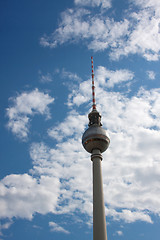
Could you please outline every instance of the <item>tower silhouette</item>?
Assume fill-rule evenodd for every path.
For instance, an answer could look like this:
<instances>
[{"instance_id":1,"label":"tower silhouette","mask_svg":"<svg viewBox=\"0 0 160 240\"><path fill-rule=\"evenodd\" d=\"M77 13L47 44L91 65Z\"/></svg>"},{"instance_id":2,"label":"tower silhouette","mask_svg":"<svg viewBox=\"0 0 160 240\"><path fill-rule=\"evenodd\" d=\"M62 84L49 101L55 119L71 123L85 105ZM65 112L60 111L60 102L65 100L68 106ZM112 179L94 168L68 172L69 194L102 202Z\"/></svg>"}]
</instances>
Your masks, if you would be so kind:
<instances>
[{"instance_id":1,"label":"tower silhouette","mask_svg":"<svg viewBox=\"0 0 160 240\"><path fill-rule=\"evenodd\" d=\"M93 61L93 57L91 57L92 71L92 110L89 114L88 116L89 120L89 125L88 123L89 128L85 131L82 137L82 144L84 148L87 152L91 153L91 159L93 163L93 240L107 240L106 220L105 215L105 210L103 192L102 170L101 169L102 154L108 148L110 141L109 137L107 135L106 130L102 128L101 120L101 116L97 110L96 108L95 93L94 76Z\"/></svg>"}]
</instances>

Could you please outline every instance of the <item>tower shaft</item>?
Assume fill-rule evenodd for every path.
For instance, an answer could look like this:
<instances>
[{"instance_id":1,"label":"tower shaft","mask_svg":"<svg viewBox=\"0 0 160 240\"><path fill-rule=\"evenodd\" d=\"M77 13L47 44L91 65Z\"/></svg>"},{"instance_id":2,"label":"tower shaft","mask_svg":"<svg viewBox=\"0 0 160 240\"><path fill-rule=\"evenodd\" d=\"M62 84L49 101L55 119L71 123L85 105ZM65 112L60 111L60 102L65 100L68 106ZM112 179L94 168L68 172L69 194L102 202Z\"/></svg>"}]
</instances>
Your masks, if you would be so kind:
<instances>
[{"instance_id":1,"label":"tower shaft","mask_svg":"<svg viewBox=\"0 0 160 240\"><path fill-rule=\"evenodd\" d=\"M103 191L103 187L102 174L101 165L102 157L101 153L98 149L94 149L92 152L91 159L93 162L93 240L107 240L106 222L105 213L105 209Z\"/></svg>"}]
</instances>

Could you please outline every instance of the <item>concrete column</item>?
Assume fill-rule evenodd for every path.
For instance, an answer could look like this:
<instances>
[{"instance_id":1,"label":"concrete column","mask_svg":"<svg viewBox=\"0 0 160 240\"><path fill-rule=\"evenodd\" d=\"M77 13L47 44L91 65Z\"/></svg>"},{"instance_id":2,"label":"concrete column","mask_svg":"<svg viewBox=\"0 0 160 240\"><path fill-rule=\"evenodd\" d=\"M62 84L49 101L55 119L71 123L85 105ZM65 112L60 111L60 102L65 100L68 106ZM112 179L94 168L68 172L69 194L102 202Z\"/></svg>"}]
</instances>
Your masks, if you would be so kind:
<instances>
[{"instance_id":1,"label":"concrete column","mask_svg":"<svg viewBox=\"0 0 160 240\"><path fill-rule=\"evenodd\" d=\"M91 159L93 162L93 240L107 240L106 221L105 214L105 210L103 193L103 189L102 174L101 165L102 157L101 152L97 149L96 149L92 151Z\"/></svg>"}]
</instances>

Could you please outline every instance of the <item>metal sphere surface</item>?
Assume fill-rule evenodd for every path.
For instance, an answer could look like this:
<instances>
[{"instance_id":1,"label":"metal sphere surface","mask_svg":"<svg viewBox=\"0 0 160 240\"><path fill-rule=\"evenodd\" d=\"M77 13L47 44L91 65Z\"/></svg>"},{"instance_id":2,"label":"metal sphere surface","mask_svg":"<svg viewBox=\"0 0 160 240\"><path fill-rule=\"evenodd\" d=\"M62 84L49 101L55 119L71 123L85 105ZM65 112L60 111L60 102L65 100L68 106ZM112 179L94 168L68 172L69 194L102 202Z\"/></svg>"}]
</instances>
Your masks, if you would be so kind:
<instances>
[{"instance_id":1,"label":"metal sphere surface","mask_svg":"<svg viewBox=\"0 0 160 240\"><path fill-rule=\"evenodd\" d=\"M82 144L86 151L90 153L92 153L93 149L99 149L101 153L105 151L108 148L110 141L109 137L107 135L106 130L101 127L102 126L96 125L92 125L85 131L82 137Z\"/></svg>"}]
</instances>

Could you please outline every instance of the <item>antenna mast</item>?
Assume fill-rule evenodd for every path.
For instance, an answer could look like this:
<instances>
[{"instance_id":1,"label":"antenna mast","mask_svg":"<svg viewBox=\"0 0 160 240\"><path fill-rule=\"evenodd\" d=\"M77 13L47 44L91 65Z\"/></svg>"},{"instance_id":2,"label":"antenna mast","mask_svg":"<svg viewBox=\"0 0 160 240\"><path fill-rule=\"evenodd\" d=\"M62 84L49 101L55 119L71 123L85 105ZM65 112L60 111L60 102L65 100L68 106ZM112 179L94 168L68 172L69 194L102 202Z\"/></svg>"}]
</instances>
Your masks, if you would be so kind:
<instances>
[{"instance_id":1,"label":"antenna mast","mask_svg":"<svg viewBox=\"0 0 160 240\"><path fill-rule=\"evenodd\" d=\"M92 110L96 110L96 106L95 95L95 91L94 78L94 74L93 61L93 55L91 58L92 73Z\"/></svg>"}]
</instances>

